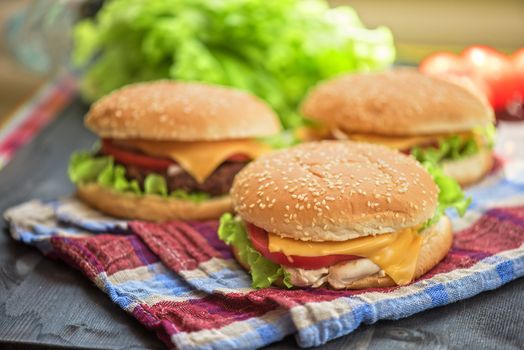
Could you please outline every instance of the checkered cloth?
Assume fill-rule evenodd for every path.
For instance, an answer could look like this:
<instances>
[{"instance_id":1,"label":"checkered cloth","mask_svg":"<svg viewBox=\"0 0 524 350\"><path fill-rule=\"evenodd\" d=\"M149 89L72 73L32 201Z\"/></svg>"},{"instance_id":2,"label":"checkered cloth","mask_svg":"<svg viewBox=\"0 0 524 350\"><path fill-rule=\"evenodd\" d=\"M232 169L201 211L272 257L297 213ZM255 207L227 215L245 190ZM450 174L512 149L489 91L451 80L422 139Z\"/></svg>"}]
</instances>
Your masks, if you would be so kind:
<instances>
[{"instance_id":1,"label":"checkered cloth","mask_svg":"<svg viewBox=\"0 0 524 350\"><path fill-rule=\"evenodd\" d=\"M93 211L71 198L47 202L33 201L15 207L6 212L13 238L36 247L49 257L60 259L81 271L116 303L159 337L169 348L200 349L257 348L282 339L293 332L300 347L316 346L351 332L363 323L370 324L382 319L396 319L473 296L483 291L494 289L524 274L524 185L506 179L502 168L469 192L474 198L471 211L463 218L453 217L455 232L454 245L447 258L425 276L408 286L356 291L336 291L324 289L289 290L274 288L255 290L250 287L250 277L234 260L228 247L216 238L217 222L172 222L163 224L117 221Z\"/></svg>"}]
</instances>

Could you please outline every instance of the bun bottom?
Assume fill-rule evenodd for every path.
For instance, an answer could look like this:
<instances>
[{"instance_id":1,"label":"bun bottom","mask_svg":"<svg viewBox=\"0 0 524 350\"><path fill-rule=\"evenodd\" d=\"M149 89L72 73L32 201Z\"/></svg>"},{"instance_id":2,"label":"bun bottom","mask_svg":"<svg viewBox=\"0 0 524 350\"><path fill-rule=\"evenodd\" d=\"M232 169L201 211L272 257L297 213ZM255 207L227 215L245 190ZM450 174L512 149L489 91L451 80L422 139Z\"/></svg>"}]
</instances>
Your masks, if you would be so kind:
<instances>
[{"instance_id":1,"label":"bun bottom","mask_svg":"<svg viewBox=\"0 0 524 350\"><path fill-rule=\"evenodd\" d=\"M122 193L93 183L91 184L81 185L77 187L77 196L86 203L97 210L115 217L127 219L140 220L155 221L159 222L173 220L200 220L215 219L220 217L224 213L232 210L232 206L230 197L226 196L210 199L200 203L196 203L189 201L170 198L165 198L154 195L137 195L130 193Z\"/></svg>"},{"instance_id":2,"label":"bun bottom","mask_svg":"<svg viewBox=\"0 0 524 350\"><path fill-rule=\"evenodd\" d=\"M494 161L492 151L487 149L484 149L469 157L453 161L446 161L442 163L444 173L456 179L461 186L467 186L475 183L482 179L492 168Z\"/></svg>"},{"instance_id":3,"label":"bun bottom","mask_svg":"<svg viewBox=\"0 0 524 350\"><path fill-rule=\"evenodd\" d=\"M423 241L417 262L414 279L419 278L437 265L440 261L444 259L451 247L453 238L452 227L450 220L444 215L439 222L431 229L427 230L423 233ZM345 289L359 289L385 287L391 287L397 284L388 276L381 276L377 273L357 280L345 286ZM239 260L238 251L233 247L233 254L241 266L249 272L249 267ZM283 287L282 281L276 281L273 285ZM326 283L322 287L327 288Z\"/></svg>"}]
</instances>

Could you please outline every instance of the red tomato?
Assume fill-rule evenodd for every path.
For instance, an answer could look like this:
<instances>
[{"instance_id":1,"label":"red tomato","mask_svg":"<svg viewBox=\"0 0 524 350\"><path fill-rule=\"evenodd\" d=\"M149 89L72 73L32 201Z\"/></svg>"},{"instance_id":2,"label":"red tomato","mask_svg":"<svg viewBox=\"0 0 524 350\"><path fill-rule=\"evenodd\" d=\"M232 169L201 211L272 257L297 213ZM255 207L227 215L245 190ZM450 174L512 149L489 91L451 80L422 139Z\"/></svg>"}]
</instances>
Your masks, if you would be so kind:
<instances>
[{"instance_id":1,"label":"red tomato","mask_svg":"<svg viewBox=\"0 0 524 350\"><path fill-rule=\"evenodd\" d=\"M524 48L521 48L521 49L515 52L512 57L513 65L516 73L517 87L518 92L521 98L521 100L524 100Z\"/></svg>"},{"instance_id":2,"label":"red tomato","mask_svg":"<svg viewBox=\"0 0 524 350\"><path fill-rule=\"evenodd\" d=\"M281 265L292 267L307 269L317 269L329 266L342 261L354 260L359 258L358 256L348 255L333 255L314 257L290 256L290 259L282 253L276 252L269 252L268 245L268 237L266 231L252 224L247 224L248 235L255 249L261 253L266 258Z\"/></svg>"},{"instance_id":3,"label":"red tomato","mask_svg":"<svg viewBox=\"0 0 524 350\"><path fill-rule=\"evenodd\" d=\"M483 95L489 99L491 95L491 91L488 85L475 71L472 66L466 63L464 59L457 55L443 52L445 53L437 53L429 56L422 61L419 67L420 71L425 74L451 82L461 86L469 90L474 93Z\"/></svg>"},{"instance_id":4,"label":"red tomato","mask_svg":"<svg viewBox=\"0 0 524 350\"><path fill-rule=\"evenodd\" d=\"M137 153L115 146L111 141L107 139L103 139L101 148L104 153L112 156L117 162L122 163L128 165L133 165L153 170L166 170L170 165L177 164L173 161L168 159L162 158L151 157L143 154Z\"/></svg>"},{"instance_id":5,"label":"red tomato","mask_svg":"<svg viewBox=\"0 0 524 350\"><path fill-rule=\"evenodd\" d=\"M461 55L466 65L472 69L478 77L479 77L488 85L491 92L489 98L492 105L495 109L503 109L515 96L516 83L515 72L511 61L508 56L501 53L489 47L483 46L472 46L464 51Z\"/></svg>"},{"instance_id":6,"label":"red tomato","mask_svg":"<svg viewBox=\"0 0 524 350\"><path fill-rule=\"evenodd\" d=\"M452 53L444 52L433 54L427 57L420 63L419 68L423 73L427 73L431 75L461 75L470 76L472 72L470 67L466 65L460 57Z\"/></svg>"}]
</instances>

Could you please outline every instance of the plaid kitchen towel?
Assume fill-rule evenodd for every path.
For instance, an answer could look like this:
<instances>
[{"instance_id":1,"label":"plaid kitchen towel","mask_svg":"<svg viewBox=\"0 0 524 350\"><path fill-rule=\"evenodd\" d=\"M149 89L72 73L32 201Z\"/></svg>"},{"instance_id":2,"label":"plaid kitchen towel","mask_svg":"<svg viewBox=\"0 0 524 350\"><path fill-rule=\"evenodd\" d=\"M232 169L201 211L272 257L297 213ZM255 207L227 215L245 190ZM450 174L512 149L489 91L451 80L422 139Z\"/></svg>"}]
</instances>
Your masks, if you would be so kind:
<instances>
[{"instance_id":1,"label":"plaid kitchen towel","mask_svg":"<svg viewBox=\"0 0 524 350\"><path fill-rule=\"evenodd\" d=\"M455 232L454 245L447 258L425 276L408 286L356 291L337 291L322 289L287 290L274 288L255 290L250 287L250 278L234 260L228 248L216 237L217 222L173 222L162 224L113 220L91 210L73 198L44 202L35 200L15 207L6 212L13 238L38 248L47 256L60 259L80 270L122 308L131 314L147 328L153 330L170 348L191 349L234 349L257 348L279 340L295 332L297 343L303 347L316 346L351 332L363 323L370 324L382 319L396 319L473 296L483 291L494 289L524 274L524 184L509 179L502 168L468 193L474 197L472 208L464 218L453 217ZM511 179L524 179L524 173Z\"/></svg>"}]
</instances>

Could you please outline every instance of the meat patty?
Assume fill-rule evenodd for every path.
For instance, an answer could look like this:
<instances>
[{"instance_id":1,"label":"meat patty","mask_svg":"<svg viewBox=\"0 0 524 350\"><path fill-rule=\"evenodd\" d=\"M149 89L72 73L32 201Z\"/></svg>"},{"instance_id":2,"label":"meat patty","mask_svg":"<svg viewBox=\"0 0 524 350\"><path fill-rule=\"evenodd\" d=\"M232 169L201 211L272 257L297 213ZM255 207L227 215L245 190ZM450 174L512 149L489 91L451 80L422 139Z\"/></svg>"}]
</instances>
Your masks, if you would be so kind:
<instances>
[{"instance_id":1,"label":"meat patty","mask_svg":"<svg viewBox=\"0 0 524 350\"><path fill-rule=\"evenodd\" d=\"M137 166L121 164L126 167L126 177L129 179L136 179L143 189L143 183L147 175L151 173L155 173L163 176L166 180L167 185L170 192L179 189L189 192L204 192L214 196L222 195L228 193L231 187L234 177L248 162L224 162L202 183L197 182L192 176L180 167L174 171L152 171L148 169Z\"/></svg>"}]
</instances>

